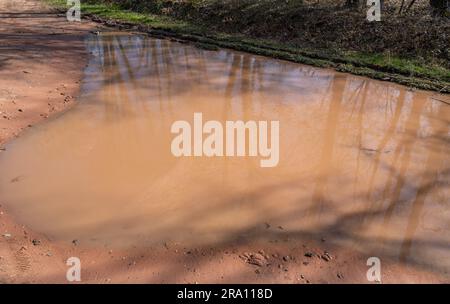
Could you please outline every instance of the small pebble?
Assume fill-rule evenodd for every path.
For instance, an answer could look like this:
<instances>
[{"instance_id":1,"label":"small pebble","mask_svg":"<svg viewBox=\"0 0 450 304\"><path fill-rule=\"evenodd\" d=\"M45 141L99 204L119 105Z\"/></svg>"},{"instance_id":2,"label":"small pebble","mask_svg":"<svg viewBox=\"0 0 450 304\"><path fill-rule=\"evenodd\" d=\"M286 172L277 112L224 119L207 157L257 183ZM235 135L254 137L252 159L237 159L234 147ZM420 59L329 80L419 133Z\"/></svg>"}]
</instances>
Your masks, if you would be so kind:
<instances>
[{"instance_id":1,"label":"small pebble","mask_svg":"<svg viewBox=\"0 0 450 304\"><path fill-rule=\"evenodd\" d=\"M328 252L324 252L324 254L322 254L321 258L327 262L328 262L332 259Z\"/></svg>"}]
</instances>

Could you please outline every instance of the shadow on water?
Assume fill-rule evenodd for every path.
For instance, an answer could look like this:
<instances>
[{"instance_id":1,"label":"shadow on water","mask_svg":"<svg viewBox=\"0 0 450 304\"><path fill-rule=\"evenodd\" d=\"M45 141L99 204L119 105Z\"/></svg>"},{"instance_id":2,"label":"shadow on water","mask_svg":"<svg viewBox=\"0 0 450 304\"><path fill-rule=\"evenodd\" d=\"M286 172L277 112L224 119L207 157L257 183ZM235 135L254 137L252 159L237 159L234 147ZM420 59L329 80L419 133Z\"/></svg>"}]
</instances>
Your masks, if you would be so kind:
<instances>
[{"instance_id":1,"label":"shadow on water","mask_svg":"<svg viewBox=\"0 0 450 304\"><path fill-rule=\"evenodd\" d=\"M170 41L127 35L102 35L91 37L86 43L93 56L85 72L81 102L77 107L56 119L41 125L10 144L0 158L0 194L8 209L22 221L38 231L63 240L78 239L94 245L104 243L114 246L157 245L167 241L182 242L186 245L225 248L236 242L272 239L287 235L292 239L317 239L326 234L336 244L350 247L368 254L379 254L434 271L445 272L449 269L449 203L450 163L449 126L450 108L445 104L434 100L431 93L409 90L397 85L232 51L206 51ZM170 152L170 125L177 120L192 120L193 112L202 112L205 120L280 120L280 164L274 168L260 168L258 160L250 157L234 158L174 158ZM270 231L263 228L264 223L283 227L283 232Z\"/></svg>"}]
</instances>

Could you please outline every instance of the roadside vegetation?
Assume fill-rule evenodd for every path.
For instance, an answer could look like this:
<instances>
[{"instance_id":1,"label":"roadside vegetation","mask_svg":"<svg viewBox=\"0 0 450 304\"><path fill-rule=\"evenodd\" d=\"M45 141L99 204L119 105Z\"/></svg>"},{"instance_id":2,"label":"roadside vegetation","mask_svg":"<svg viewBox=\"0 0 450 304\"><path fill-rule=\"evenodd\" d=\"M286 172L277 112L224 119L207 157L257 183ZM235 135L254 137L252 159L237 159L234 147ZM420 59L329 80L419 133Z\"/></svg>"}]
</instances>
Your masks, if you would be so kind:
<instances>
[{"instance_id":1,"label":"roadside vegetation","mask_svg":"<svg viewBox=\"0 0 450 304\"><path fill-rule=\"evenodd\" d=\"M112 26L146 32L152 35L169 37L176 39L191 41L198 47L213 50L223 47L321 67L328 67L341 71L399 83L413 87L438 91L444 93L450 93L450 21L448 12L443 5L443 1L407 1L387 0L383 1L382 18L381 22L368 22L366 18L367 8L364 1L352 0L333 1L328 0L163 0L82 0L82 14L96 21ZM45 0L63 11L67 9L66 0Z\"/></svg>"}]
</instances>

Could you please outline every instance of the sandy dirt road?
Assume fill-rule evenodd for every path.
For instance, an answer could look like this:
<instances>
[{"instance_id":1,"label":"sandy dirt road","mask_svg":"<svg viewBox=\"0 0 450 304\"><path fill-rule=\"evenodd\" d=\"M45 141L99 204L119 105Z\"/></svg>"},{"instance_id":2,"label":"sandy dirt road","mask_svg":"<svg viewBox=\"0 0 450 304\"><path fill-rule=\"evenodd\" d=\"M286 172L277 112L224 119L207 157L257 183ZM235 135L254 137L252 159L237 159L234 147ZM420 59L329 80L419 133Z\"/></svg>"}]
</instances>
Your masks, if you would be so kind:
<instances>
[{"instance_id":1,"label":"sandy dirt road","mask_svg":"<svg viewBox=\"0 0 450 304\"><path fill-rule=\"evenodd\" d=\"M64 17L59 17L56 13L37 1L20 1L5 0L0 3L0 77L1 81L0 94L0 144L17 135L22 130L68 107L74 102L87 58L84 42L85 35L96 26L89 22L75 23L67 22Z\"/></svg>"},{"instance_id":2,"label":"sandy dirt road","mask_svg":"<svg viewBox=\"0 0 450 304\"><path fill-rule=\"evenodd\" d=\"M69 268L66 264L68 257L78 257L81 261L81 282L96 283L230 283L243 282L266 283L336 283L355 282L366 283L367 257L351 250L333 247L326 236L316 239L292 239L288 234L271 240L235 240L231 242L198 248L188 248L178 243L166 243L150 248L97 248L87 247L75 240L69 243L52 239L24 226L4 210L0 196L0 283L34 283L38 282L67 283L66 273ZM68 109L76 103L76 99L88 56L83 40L89 32L97 30L97 25L91 22L71 23L38 1L32 0L0 1L0 146L34 125ZM449 279L422 268L400 264L395 259L383 261L383 282L445 282Z\"/></svg>"},{"instance_id":3,"label":"sandy dirt road","mask_svg":"<svg viewBox=\"0 0 450 304\"><path fill-rule=\"evenodd\" d=\"M76 23L67 22L64 17L60 17L48 7L38 1L12 0L0 1L0 146L10 139L15 137L28 128L74 105L84 67L87 61L87 56L84 44L84 36L95 29L96 25L88 22ZM0 241L0 282L28 282L33 280L31 274L52 272L63 267L63 263L55 263L50 247L43 240L39 246L33 246L32 239L25 228L11 220L4 211L0 211L0 223L3 236ZM37 238L34 243L38 243Z\"/></svg>"}]
</instances>

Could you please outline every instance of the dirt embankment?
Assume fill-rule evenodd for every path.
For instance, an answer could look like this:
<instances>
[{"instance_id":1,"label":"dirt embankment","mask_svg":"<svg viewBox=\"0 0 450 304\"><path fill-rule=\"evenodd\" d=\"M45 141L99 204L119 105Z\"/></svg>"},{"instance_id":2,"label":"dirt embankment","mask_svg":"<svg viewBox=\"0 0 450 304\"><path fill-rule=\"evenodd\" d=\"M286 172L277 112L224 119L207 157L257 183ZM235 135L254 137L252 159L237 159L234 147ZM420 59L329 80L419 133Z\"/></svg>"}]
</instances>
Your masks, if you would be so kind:
<instances>
[{"instance_id":1,"label":"dirt embankment","mask_svg":"<svg viewBox=\"0 0 450 304\"><path fill-rule=\"evenodd\" d=\"M367 9L364 4L358 9L345 7L345 0L338 1L292 0L281 1L277 0L266 0L258 1L250 0L202 1L186 0L182 1L166 0L147 1L113 0L105 0L104 2L117 3L126 8L141 12L147 12L165 15L189 21L218 31L230 33L241 33L251 37L272 39L297 46L340 51L344 50L359 51L371 53L388 53L396 56L431 59L450 67L450 54L448 38L450 34L450 18L432 16L428 1L417 2L409 11L399 15L400 0L385 0L380 22L370 22L366 21Z\"/></svg>"},{"instance_id":2,"label":"dirt embankment","mask_svg":"<svg viewBox=\"0 0 450 304\"><path fill-rule=\"evenodd\" d=\"M423 3L402 15L398 15L399 0L385 1L381 22L370 22L366 20L367 8L362 7L358 10L348 8L343 5L345 1L273 0L218 1L190 0L177 1L167 0L137 1L119 0L88 0L82 4L83 16L107 26L143 32L153 36L193 42L200 48L215 50L219 48L227 48L299 63L334 69L338 71L397 83L414 88L437 91L441 93L450 93L450 66L448 40L450 33L450 23L446 16L436 17L431 15L428 7ZM61 0L46 0L62 10L66 9L65 2Z\"/></svg>"}]
</instances>

